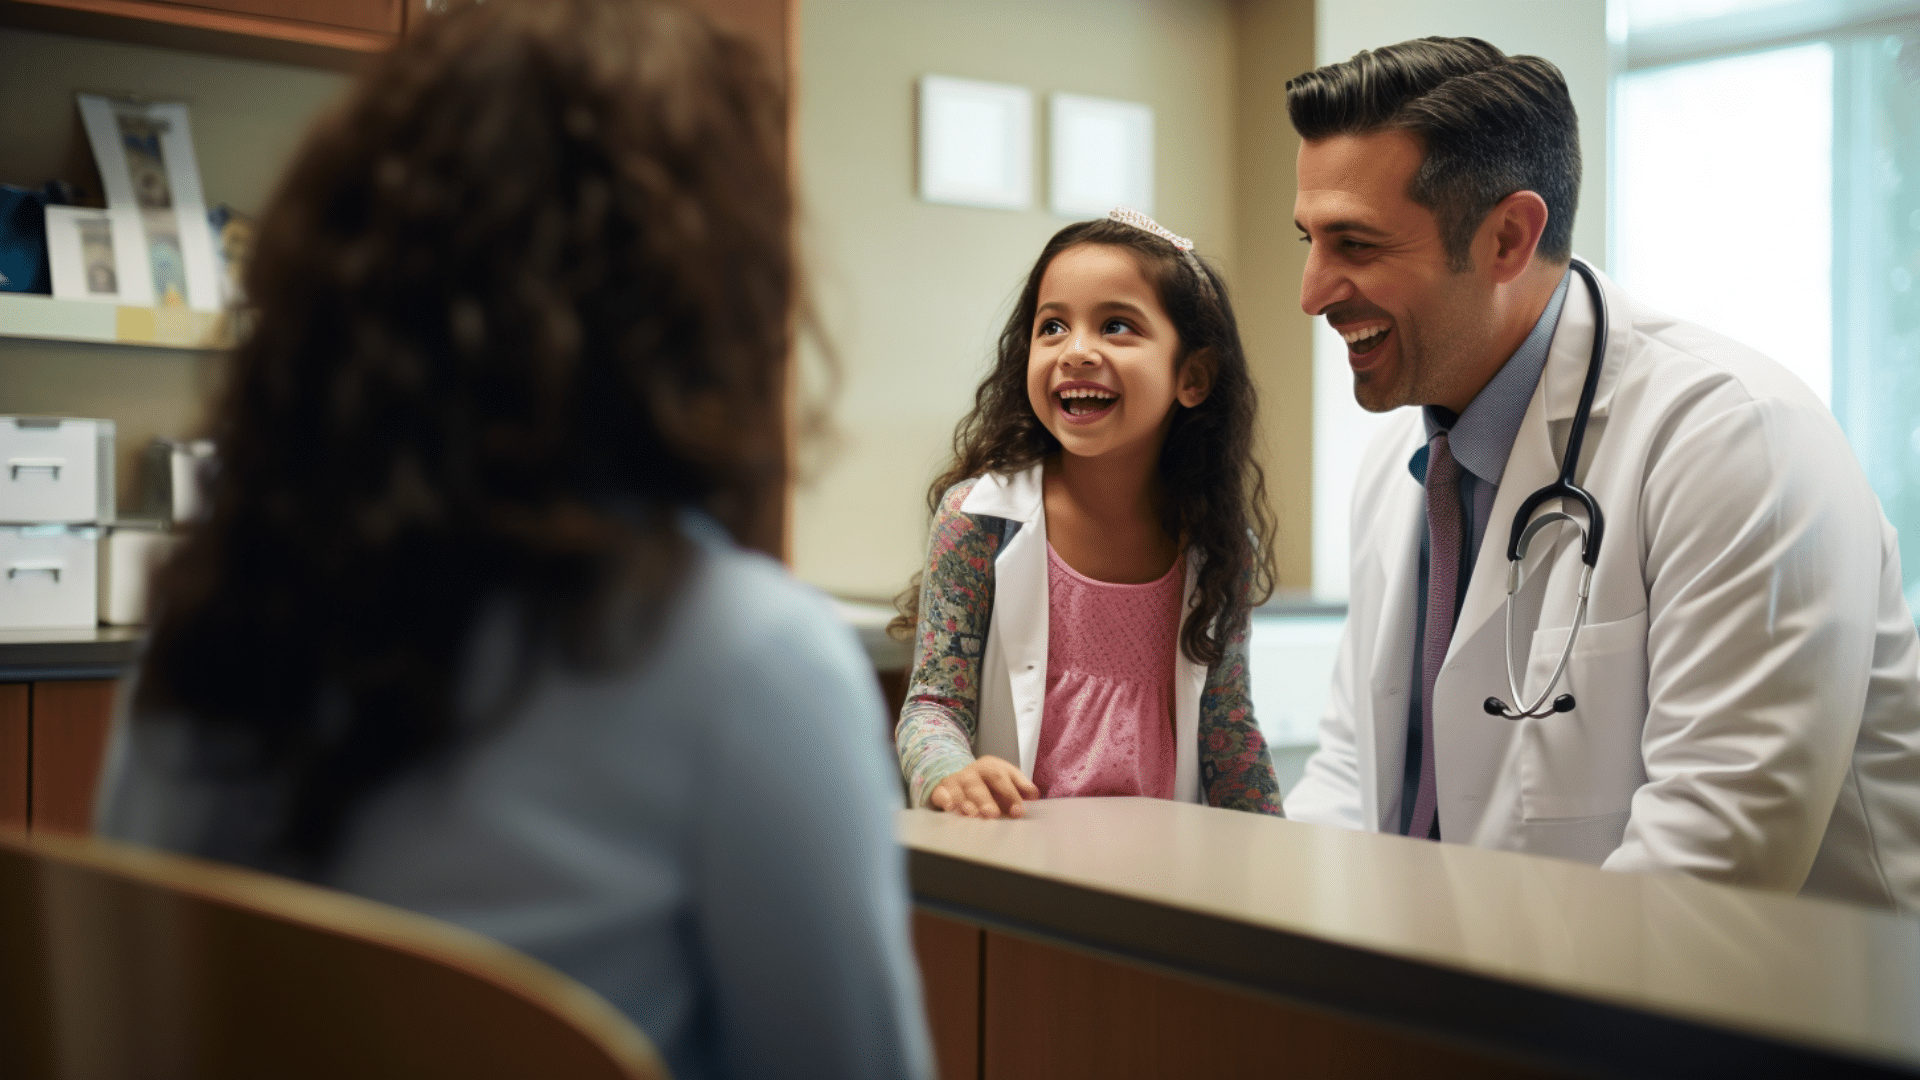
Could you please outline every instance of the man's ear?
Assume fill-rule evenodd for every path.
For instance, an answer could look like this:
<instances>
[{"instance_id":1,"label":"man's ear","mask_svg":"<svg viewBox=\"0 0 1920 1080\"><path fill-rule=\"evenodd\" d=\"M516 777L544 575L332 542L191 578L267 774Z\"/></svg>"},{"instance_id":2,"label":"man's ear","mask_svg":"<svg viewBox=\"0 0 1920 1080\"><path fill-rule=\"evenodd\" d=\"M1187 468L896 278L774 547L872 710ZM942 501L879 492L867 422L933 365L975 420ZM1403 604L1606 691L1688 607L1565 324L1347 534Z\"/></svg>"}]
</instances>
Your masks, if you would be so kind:
<instances>
[{"instance_id":1,"label":"man's ear","mask_svg":"<svg viewBox=\"0 0 1920 1080\"><path fill-rule=\"evenodd\" d=\"M1504 285L1518 278L1530 265L1549 218L1547 205L1539 194L1530 190L1522 190L1509 195L1494 207L1484 222L1481 241L1495 282Z\"/></svg>"},{"instance_id":2,"label":"man's ear","mask_svg":"<svg viewBox=\"0 0 1920 1080\"><path fill-rule=\"evenodd\" d=\"M1193 350L1185 357L1176 373L1177 388L1176 401L1189 408L1195 408L1205 400L1210 393L1217 371L1217 359L1211 347Z\"/></svg>"}]
</instances>

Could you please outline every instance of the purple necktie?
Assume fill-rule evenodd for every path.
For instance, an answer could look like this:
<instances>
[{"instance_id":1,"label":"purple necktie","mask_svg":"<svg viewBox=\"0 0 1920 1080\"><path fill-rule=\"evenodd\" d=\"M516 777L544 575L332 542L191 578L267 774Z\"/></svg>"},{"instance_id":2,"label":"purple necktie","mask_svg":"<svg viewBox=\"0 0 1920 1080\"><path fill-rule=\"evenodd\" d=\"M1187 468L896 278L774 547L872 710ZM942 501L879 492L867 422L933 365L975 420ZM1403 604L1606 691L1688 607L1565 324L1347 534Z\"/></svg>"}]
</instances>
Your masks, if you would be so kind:
<instances>
[{"instance_id":1,"label":"purple necktie","mask_svg":"<svg viewBox=\"0 0 1920 1080\"><path fill-rule=\"evenodd\" d=\"M1437 810L1435 752L1434 691L1438 674L1447 654L1454 626L1463 532L1459 488L1459 465L1451 453L1446 431L1439 431L1429 441L1425 484L1429 550L1429 565L1421 671L1421 758L1418 790L1409 827L1409 836L1424 838L1433 834Z\"/></svg>"}]
</instances>

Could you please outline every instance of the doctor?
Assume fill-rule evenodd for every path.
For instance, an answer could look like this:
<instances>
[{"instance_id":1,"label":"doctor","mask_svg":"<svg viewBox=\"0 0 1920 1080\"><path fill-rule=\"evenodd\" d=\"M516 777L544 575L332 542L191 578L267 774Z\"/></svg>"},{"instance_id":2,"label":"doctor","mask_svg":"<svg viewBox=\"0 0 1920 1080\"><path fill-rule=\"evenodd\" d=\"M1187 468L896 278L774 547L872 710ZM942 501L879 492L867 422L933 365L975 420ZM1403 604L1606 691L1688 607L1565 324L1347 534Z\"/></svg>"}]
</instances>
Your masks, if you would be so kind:
<instances>
[{"instance_id":1,"label":"doctor","mask_svg":"<svg viewBox=\"0 0 1920 1080\"><path fill-rule=\"evenodd\" d=\"M1751 349L1639 306L1603 276L1571 265L1570 235L1580 175L1576 117L1559 71L1538 57L1509 57L1479 40L1432 38L1363 53L1289 82L1289 114L1302 137L1296 222L1310 246L1301 303L1345 338L1358 401L1372 412L1407 408L1362 459L1352 510L1351 606L1319 748L1286 804L1293 819L1576 859L1611 869L1681 871L1717 881L1920 910L1920 643L1903 597L1895 536L1831 414L1793 375ZM1559 479L1571 440L1577 459L1570 478L1605 515L1586 611L1578 610L1588 514L1574 497L1548 498L1530 516L1564 512L1528 542L1510 601L1508 553L1527 496ZM1673 255L1713 273L1711 236L1674 236Z\"/></svg>"}]
</instances>

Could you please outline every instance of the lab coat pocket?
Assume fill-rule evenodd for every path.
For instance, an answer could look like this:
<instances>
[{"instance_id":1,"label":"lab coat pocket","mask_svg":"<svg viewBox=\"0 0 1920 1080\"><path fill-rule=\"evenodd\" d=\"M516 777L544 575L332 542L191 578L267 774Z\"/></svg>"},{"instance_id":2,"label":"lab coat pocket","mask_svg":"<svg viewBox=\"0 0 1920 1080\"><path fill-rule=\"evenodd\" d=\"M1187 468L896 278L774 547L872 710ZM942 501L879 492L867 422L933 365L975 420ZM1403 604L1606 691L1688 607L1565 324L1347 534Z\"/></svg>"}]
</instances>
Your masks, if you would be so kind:
<instances>
[{"instance_id":1,"label":"lab coat pocket","mask_svg":"<svg viewBox=\"0 0 1920 1080\"><path fill-rule=\"evenodd\" d=\"M1647 708L1646 611L1624 619L1585 625L1579 633L1566 672L1554 695L1571 694L1577 703L1572 711L1521 721L1522 812L1526 820L1577 818L1627 812L1633 794L1645 781L1641 742ZM1531 643L1526 680L1529 700L1545 685L1566 643L1567 626L1537 630Z\"/></svg>"}]
</instances>

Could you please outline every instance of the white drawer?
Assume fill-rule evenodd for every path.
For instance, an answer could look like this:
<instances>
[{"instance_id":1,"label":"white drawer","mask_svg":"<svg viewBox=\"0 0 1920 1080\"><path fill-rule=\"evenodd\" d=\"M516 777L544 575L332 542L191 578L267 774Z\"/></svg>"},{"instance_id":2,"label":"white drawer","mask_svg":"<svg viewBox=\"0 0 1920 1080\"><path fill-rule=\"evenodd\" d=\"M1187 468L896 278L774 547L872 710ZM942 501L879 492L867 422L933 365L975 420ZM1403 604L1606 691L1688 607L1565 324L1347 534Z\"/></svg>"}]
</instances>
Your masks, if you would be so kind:
<instances>
[{"instance_id":1,"label":"white drawer","mask_svg":"<svg viewBox=\"0 0 1920 1080\"><path fill-rule=\"evenodd\" d=\"M112 520L114 513L114 423L109 420L0 416L0 523L86 523Z\"/></svg>"},{"instance_id":2,"label":"white drawer","mask_svg":"<svg viewBox=\"0 0 1920 1080\"><path fill-rule=\"evenodd\" d=\"M91 527L42 525L34 526L0 526L0 628L89 628L97 625L97 550L99 530Z\"/></svg>"}]
</instances>

